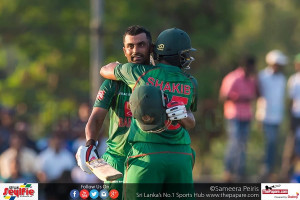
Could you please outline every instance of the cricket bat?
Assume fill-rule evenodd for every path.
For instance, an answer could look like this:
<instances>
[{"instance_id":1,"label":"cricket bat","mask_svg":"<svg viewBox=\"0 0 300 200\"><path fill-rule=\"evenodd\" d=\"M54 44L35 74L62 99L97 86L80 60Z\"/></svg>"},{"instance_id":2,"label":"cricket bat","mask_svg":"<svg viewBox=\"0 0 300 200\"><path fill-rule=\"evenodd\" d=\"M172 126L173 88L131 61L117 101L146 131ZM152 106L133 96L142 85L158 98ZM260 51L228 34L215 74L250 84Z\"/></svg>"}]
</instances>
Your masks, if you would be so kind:
<instances>
[{"instance_id":1,"label":"cricket bat","mask_svg":"<svg viewBox=\"0 0 300 200\"><path fill-rule=\"evenodd\" d=\"M120 178L124 175L123 174L111 166L105 161L102 159L95 159L91 161L86 161L87 165L91 170L100 180L105 181L112 181Z\"/></svg>"}]
</instances>

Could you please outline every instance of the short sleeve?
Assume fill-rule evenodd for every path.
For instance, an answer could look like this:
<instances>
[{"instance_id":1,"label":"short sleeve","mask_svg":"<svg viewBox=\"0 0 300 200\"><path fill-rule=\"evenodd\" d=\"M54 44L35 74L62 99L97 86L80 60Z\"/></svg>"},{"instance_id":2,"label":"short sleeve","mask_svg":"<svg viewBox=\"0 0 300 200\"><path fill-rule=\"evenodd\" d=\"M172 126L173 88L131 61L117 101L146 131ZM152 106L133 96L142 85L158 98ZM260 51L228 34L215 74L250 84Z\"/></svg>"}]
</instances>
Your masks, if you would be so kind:
<instances>
[{"instance_id":1,"label":"short sleeve","mask_svg":"<svg viewBox=\"0 0 300 200\"><path fill-rule=\"evenodd\" d=\"M241 95L241 94L238 90L238 82L239 81L235 80L228 89L227 93L227 97L231 100L237 100Z\"/></svg>"},{"instance_id":2,"label":"short sleeve","mask_svg":"<svg viewBox=\"0 0 300 200\"><path fill-rule=\"evenodd\" d=\"M118 83L117 81L109 80L105 80L100 87L95 101L94 103L94 107L100 107L108 110L110 108L117 90L118 90Z\"/></svg>"},{"instance_id":3,"label":"short sleeve","mask_svg":"<svg viewBox=\"0 0 300 200\"><path fill-rule=\"evenodd\" d=\"M143 74L149 70L153 68L153 66L149 65L142 65L130 63L125 63L127 64L123 64L117 65L115 69L114 70L114 74L118 80L122 81L131 88L133 88L136 83Z\"/></svg>"}]
</instances>

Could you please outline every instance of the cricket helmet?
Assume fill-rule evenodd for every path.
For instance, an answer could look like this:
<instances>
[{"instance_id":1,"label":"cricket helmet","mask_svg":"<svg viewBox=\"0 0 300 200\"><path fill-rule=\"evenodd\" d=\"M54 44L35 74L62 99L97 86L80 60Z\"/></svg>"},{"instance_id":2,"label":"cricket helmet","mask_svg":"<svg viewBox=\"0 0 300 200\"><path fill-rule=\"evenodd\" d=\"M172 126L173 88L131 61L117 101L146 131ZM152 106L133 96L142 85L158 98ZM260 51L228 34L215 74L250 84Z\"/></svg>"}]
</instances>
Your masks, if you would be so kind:
<instances>
[{"instance_id":1,"label":"cricket helmet","mask_svg":"<svg viewBox=\"0 0 300 200\"><path fill-rule=\"evenodd\" d=\"M189 66L192 61L194 61L194 58L190 56L190 51L194 51L197 49L192 48L191 45L191 41L189 35L184 31L180 29L176 28L173 28L165 30L164 31L160 33L155 43L155 47L154 51L155 55L156 58L168 56L179 56L181 68L189 69Z\"/></svg>"}]
</instances>

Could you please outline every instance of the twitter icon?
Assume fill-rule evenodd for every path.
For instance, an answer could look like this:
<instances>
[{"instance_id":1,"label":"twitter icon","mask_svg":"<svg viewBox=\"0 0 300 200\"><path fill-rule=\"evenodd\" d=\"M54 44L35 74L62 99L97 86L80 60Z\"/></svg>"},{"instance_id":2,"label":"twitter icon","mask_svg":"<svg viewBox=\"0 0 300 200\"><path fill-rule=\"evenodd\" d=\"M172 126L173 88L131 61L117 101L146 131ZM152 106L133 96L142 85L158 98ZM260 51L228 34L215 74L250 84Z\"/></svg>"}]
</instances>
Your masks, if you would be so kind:
<instances>
[{"instance_id":1,"label":"twitter icon","mask_svg":"<svg viewBox=\"0 0 300 200\"><path fill-rule=\"evenodd\" d=\"M99 195L99 192L95 189L94 189L90 191L90 196L92 199L96 199Z\"/></svg>"}]
</instances>

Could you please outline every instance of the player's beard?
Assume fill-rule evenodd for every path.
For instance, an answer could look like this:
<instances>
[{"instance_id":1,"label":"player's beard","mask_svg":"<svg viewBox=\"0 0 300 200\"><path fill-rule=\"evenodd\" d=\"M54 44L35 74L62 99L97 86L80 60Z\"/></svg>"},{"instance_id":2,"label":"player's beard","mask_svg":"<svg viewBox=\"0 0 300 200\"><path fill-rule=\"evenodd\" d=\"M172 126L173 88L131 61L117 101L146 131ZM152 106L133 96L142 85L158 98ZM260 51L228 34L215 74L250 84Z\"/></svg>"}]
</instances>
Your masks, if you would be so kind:
<instances>
[{"instance_id":1,"label":"player's beard","mask_svg":"<svg viewBox=\"0 0 300 200\"><path fill-rule=\"evenodd\" d=\"M132 63L143 64L145 61L145 56L143 54L139 53L134 53L136 54L132 54L131 57L131 61Z\"/></svg>"}]
</instances>

